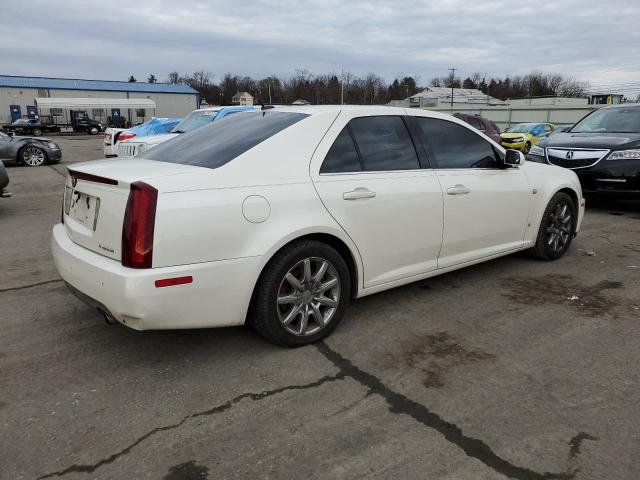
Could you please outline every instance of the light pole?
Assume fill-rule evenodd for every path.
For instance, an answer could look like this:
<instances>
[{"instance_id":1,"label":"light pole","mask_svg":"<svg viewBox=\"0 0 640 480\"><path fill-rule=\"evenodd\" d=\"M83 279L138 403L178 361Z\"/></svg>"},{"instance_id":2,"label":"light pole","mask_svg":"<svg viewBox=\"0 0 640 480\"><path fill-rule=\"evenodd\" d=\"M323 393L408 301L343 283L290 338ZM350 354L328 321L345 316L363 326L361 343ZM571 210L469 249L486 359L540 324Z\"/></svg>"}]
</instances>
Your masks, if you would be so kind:
<instances>
[{"instance_id":1,"label":"light pole","mask_svg":"<svg viewBox=\"0 0 640 480\"><path fill-rule=\"evenodd\" d=\"M451 110L453 110L454 87L455 70L458 69L454 67L449 69L451 72L450 80L451 90L451 100L450 104L451 106Z\"/></svg>"}]
</instances>

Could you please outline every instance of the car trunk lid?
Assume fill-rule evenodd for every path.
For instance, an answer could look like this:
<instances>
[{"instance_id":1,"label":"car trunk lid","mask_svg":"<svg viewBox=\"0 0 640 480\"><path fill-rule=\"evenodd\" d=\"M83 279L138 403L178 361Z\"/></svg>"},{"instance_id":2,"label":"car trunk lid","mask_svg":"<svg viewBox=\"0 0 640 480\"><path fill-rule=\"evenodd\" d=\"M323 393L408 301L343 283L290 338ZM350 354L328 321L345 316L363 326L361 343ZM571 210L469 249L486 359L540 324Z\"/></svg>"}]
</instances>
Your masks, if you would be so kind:
<instances>
[{"instance_id":1,"label":"car trunk lid","mask_svg":"<svg viewBox=\"0 0 640 480\"><path fill-rule=\"evenodd\" d=\"M63 218L66 231L73 242L101 255L120 261L122 257L122 233L125 211L132 183L139 181L153 184L154 179L193 171L199 167L145 160L127 160L123 161L99 161L70 166L65 185L63 209Z\"/></svg>"}]
</instances>

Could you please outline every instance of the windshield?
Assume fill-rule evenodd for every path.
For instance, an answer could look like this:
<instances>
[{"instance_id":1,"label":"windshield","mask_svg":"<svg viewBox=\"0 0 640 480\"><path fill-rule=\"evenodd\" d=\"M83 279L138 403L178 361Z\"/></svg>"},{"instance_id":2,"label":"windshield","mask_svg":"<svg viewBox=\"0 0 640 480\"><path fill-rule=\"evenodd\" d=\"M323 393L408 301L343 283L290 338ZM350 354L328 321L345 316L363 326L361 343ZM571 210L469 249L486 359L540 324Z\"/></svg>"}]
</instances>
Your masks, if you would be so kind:
<instances>
[{"instance_id":1,"label":"windshield","mask_svg":"<svg viewBox=\"0 0 640 480\"><path fill-rule=\"evenodd\" d=\"M513 126L506 130L507 133L526 133L533 129L533 127L536 125L532 124L521 124Z\"/></svg>"},{"instance_id":2,"label":"windshield","mask_svg":"<svg viewBox=\"0 0 640 480\"><path fill-rule=\"evenodd\" d=\"M194 111L185 117L170 133L183 133L191 131L209 123L209 122L213 121L218 113L218 111Z\"/></svg>"},{"instance_id":3,"label":"windshield","mask_svg":"<svg viewBox=\"0 0 640 480\"><path fill-rule=\"evenodd\" d=\"M597 110L587 116L577 123L574 127L570 129L570 132L581 133L597 132L606 133L640 133L640 108L636 107L618 107L614 108L605 108Z\"/></svg>"}]
</instances>

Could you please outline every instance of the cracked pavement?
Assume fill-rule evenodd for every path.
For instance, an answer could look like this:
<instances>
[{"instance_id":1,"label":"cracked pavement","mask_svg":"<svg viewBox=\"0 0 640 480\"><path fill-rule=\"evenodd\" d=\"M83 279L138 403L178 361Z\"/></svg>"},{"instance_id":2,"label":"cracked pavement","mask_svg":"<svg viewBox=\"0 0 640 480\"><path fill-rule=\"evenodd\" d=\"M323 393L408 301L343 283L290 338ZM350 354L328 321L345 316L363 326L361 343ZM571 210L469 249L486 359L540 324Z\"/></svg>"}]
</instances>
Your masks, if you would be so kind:
<instances>
[{"instance_id":1,"label":"cracked pavement","mask_svg":"<svg viewBox=\"0 0 640 480\"><path fill-rule=\"evenodd\" d=\"M59 219L62 180L66 163L101 157L101 138L61 138L64 164L42 168L8 167L14 198L0 201L3 235L0 239L0 469L0 479L64 478L71 479L149 478L153 479L286 478L570 479L640 478L640 341L640 208L601 204L589 207L582 230L566 259L544 264L518 254L352 302L345 320L323 344L290 350L274 347L244 328L199 331L139 332L105 324L99 315L75 299L58 280L49 252L50 227Z\"/></svg>"}]
</instances>

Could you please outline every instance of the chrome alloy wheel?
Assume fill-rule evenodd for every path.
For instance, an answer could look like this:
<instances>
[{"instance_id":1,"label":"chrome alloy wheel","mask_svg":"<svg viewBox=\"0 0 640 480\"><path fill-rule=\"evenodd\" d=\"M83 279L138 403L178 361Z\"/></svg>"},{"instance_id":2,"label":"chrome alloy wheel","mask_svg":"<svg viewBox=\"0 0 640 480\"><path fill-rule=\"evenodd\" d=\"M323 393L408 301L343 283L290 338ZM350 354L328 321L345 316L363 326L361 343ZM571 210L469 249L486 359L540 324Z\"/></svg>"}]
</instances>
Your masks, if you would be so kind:
<instances>
[{"instance_id":1,"label":"chrome alloy wheel","mask_svg":"<svg viewBox=\"0 0 640 480\"><path fill-rule=\"evenodd\" d=\"M551 213L550 220L546 232L546 239L549 247L555 254L563 250L567 244L570 238L572 227L572 214L570 206L565 201L559 201Z\"/></svg>"},{"instance_id":2,"label":"chrome alloy wheel","mask_svg":"<svg viewBox=\"0 0 640 480\"><path fill-rule=\"evenodd\" d=\"M310 257L300 261L289 270L279 286L277 300L277 310L280 322L288 332L298 336L306 336L315 334L326 326L332 319L339 305L341 289L339 277L335 267L327 260L316 257Z\"/></svg>"},{"instance_id":3,"label":"chrome alloy wheel","mask_svg":"<svg viewBox=\"0 0 640 480\"><path fill-rule=\"evenodd\" d=\"M39 166L45 163L45 155L43 151L35 147L26 147L22 153L22 159L27 165L32 166Z\"/></svg>"}]
</instances>

